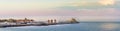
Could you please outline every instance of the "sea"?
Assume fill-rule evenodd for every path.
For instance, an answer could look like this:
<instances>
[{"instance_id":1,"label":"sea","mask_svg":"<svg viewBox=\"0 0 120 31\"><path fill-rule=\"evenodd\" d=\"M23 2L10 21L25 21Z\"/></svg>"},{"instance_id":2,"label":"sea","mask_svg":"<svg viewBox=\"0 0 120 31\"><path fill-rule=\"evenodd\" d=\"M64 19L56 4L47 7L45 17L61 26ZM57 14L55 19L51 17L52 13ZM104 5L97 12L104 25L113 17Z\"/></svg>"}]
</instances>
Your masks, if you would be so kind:
<instances>
[{"instance_id":1,"label":"sea","mask_svg":"<svg viewBox=\"0 0 120 31\"><path fill-rule=\"evenodd\" d=\"M0 28L0 31L120 31L120 23L118 22L81 22L77 24L66 24L56 25L42 26L30 26L16 27L10 27L4 28Z\"/></svg>"}]
</instances>

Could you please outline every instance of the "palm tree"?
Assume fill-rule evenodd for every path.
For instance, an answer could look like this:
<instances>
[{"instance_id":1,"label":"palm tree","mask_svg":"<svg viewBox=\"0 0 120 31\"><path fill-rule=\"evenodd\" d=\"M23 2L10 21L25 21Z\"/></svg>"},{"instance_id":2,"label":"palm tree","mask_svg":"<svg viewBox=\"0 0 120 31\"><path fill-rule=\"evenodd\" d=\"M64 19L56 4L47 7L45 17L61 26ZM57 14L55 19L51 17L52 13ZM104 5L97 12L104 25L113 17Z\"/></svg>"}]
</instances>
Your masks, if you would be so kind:
<instances>
[{"instance_id":1,"label":"palm tree","mask_svg":"<svg viewBox=\"0 0 120 31\"><path fill-rule=\"evenodd\" d=\"M4 22L8 20L5 19L4 20L0 20L0 22Z\"/></svg>"},{"instance_id":2,"label":"palm tree","mask_svg":"<svg viewBox=\"0 0 120 31\"><path fill-rule=\"evenodd\" d=\"M17 21L11 18L8 20L6 21L9 22L15 22Z\"/></svg>"}]
</instances>

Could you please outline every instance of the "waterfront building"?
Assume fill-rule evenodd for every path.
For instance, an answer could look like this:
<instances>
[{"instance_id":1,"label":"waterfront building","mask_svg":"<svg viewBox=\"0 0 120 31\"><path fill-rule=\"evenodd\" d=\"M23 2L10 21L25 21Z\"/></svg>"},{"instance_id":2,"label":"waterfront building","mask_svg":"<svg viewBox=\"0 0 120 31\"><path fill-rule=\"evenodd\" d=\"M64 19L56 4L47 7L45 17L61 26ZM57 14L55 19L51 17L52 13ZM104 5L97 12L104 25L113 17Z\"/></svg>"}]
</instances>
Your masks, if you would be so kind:
<instances>
[{"instance_id":1,"label":"waterfront building","mask_svg":"<svg viewBox=\"0 0 120 31\"><path fill-rule=\"evenodd\" d=\"M11 19L0 19L0 22L4 22L13 23L19 24L17 23L21 24L19 23L25 23L23 24L34 22L34 20L32 19L26 19L28 18L22 19L15 19L9 18Z\"/></svg>"},{"instance_id":2,"label":"waterfront building","mask_svg":"<svg viewBox=\"0 0 120 31\"><path fill-rule=\"evenodd\" d=\"M6 19L0 19L0 22L4 22L8 20Z\"/></svg>"},{"instance_id":3,"label":"waterfront building","mask_svg":"<svg viewBox=\"0 0 120 31\"><path fill-rule=\"evenodd\" d=\"M35 21L33 19L29 19L25 18L26 19L22 19L16 20L16 22L21 23L29 23Z\"/></svg>"}]
</instances>

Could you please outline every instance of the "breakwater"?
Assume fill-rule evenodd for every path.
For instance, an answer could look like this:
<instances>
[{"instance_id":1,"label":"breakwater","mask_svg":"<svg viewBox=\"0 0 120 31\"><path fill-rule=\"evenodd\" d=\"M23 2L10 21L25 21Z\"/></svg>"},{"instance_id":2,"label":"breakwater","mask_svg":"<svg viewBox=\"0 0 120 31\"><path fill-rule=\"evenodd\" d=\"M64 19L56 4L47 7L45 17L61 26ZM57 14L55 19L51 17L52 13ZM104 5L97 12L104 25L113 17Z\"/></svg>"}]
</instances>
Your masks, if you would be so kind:
<instances>
[{"instance_id":1,"label":"breakwater","mask_svg":"<svg viewBox=\"0 0 120 31\"><path fill-rule=\"evenodd\" d=\"M28 19L26 18L24 19L17 19L19 20L13 19L5 19L7 20L3 19L5 20L0 20L0 26L1 28L10 27L14 27L27 26L46 26L53 25L66 24L71 24L80 23L75 20L77 19L72 18L72 19L66 22L57 22L57 20L56 19L52 20L54 19L49 20L46 22L37 22L32 19Z\"/></svg>"}]
</instances>

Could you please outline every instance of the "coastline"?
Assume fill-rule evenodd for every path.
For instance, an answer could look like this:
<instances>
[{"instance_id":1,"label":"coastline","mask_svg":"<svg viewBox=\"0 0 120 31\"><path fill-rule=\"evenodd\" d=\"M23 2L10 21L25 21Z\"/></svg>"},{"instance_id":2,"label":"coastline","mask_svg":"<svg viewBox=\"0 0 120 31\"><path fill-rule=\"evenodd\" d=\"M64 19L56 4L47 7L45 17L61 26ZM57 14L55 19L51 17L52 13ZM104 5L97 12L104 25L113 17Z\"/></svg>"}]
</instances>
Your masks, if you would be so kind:
<instances>
[{"instance_id":1,"label":"coastline","mask_svg":"<svg viewBox=\"0 0 120 31\"><path fill-rule=\"evenodd\" d=\"M80 22L75 22L77 23L58 23L50 24L44 23L40 24L42 23L36 24L20 24L8 25L0 25L0 28L12 27L16 27L27 26L44 26L55 25L67 24L75 24Z\"/></svg>"}]
</instances>

